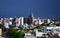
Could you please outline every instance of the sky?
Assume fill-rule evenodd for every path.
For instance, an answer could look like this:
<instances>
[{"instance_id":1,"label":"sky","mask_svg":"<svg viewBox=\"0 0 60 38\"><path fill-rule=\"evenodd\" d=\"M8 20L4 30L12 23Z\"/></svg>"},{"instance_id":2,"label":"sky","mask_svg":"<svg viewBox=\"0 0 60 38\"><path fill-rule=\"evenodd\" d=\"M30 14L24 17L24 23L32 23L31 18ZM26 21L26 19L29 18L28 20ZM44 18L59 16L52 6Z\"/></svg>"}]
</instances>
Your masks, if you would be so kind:
<instances>
[{"instance_id":1,"label":"sky","mask_svg":"<svg viewBox=\"0 0 60 38\"><path fill-rule=\"evenodd\" d=\"M60 0L0 0L0 17L16 17L14 16L19 17L23 16L24 17L28 17L31 11L33 13L35 17L49 18L55 17L53 18L59 18L60 16Z\"/></svg>"}]
</instances>

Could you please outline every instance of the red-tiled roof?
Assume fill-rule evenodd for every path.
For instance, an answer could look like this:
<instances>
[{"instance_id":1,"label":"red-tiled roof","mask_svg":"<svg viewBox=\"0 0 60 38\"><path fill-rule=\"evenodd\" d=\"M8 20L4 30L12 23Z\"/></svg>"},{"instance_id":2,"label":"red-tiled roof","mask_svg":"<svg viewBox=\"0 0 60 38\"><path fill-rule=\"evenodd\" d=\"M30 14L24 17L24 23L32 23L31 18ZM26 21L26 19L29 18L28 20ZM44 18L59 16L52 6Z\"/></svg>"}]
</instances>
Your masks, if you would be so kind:
<instances>
[{"instance_id":1,"label":"red-tiled roof","mask_svg":"<svg viewBox=\"0 0 60 38\"><path fill-rule=\"evenodd\" d=\"M60 36L50 36L47 38L60 38Z\"/></svg>"}]
</instances>

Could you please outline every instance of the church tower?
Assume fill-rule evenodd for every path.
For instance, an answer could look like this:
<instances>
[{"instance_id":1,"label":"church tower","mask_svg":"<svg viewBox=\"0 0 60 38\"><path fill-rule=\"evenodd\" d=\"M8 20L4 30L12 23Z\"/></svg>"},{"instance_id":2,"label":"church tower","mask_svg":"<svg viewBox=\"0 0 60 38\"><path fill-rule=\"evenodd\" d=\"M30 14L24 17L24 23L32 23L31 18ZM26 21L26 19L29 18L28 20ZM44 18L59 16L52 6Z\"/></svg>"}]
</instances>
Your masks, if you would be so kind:
<instances>
[{"instance_id":1,"label":"church tower","mask_svg":"<svg viewBox=\"0 0 60 38\"><path fill-rule=\"evenodd\" d=\"M34 24L34 16L32 12L31 11L29 18L29 22L30 24Z\"/></svg>"}]
</instances>

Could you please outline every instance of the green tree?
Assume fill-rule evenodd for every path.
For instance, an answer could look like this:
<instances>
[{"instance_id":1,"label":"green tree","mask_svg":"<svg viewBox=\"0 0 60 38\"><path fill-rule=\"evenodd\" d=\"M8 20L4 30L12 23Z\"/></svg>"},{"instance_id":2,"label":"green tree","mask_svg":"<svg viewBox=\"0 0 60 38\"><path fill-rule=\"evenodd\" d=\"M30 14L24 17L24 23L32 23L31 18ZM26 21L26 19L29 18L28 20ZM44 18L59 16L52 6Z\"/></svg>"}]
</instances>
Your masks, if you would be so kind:
<instances>
[{"instance_id":1,"label":"green tree","mask_svg":"<svg viewBox=\"0 0 60 38\"><path fill-rule=\"evenodd\" d=\"M13 34L14 38L22 38L24 33L22 31L23 29L24 31L23 26L19 26L18 29L14 29L13 26L10 26L10 27L7 33L9 33L9 32Z\"/></svg>"},{"instance_id":2,"label":"green tree","mask_svg":"<svg viewBox=\"0 0 60 38\"><path fill-rule=\"evenodd\" d=\"M60 24L55 24L56 26L60 26Z\"/></svg>"}]
</instances>

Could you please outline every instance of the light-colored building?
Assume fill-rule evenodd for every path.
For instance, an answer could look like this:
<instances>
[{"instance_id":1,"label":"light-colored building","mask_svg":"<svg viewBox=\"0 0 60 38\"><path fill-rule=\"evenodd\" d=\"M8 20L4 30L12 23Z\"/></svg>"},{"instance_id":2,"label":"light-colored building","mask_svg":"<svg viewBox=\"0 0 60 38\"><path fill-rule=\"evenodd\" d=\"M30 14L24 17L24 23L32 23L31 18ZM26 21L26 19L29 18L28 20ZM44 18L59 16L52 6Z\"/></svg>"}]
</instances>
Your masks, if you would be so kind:
<instances>
[{"instance_id":1,"label":"light-colored building","mask_svg":"<svg viewBox=\"0 0 60 38\"><path fill-rule=\"evenodd\" d=\"M24 25L24 17L20 17L19 20L19 25Z\"/></svg>"},{"instance_id":2,"label":"light-colored building","mask_svg":"<svg viewBox=\"0 0 60 38\"><path fill-rule=\"evenodd\" d=\"M5 28L9 28L9 20L10 19L6 18L4 20L4 26Z\"/></svg>"},{"instance_id":3,"label":"light-colored building","mask_svg":"<svg viewBox=\"0 0 60 38\"><path fill-rule=\"evenodd\" d=\"M50 23L52 21L49 19L47 19L47 23Z\"/></svg>"},{"instance_id":4,"label":"light-colored building","mask_svg":"<svg viewBox=\"0 0 60 38\"><path fill-rule=\"evenodd\" d=\"M10 17L9 20L9 25L12 25L12 20L14 19Z\"/></svg>"},{"instance_id":5,"label":"light-colored building","mask_svg":"<svg viewBox=\"0 0 60 38\"><path fill-rule=\"evenodd\" d=\"M38 24L38 20L35 20L34 24L37 25Z\"/></svg>"},{"instance_id":6,"label":"light-colored building","mask_svg":"<svg viewBox=\"0 0 60 38\"><path fill-rule=\"evenodd\" d=\"M43 24L42 19L38 18L38 24Z\"/></svg>"},{"instance_id":7,"label":"light-colored building","mask_svg":"<svg viewBox=\"0 0 60 38\"><path fill-rule=\"evenodd\" d=\"M35 19L34 22L35 25L40 24L40 25L44 23L42 19L38 18L39 19Z\"/></svg>"},{"instance_id":8,"label":"light-colored building","mask_svg":"<svg viewBox=\"0 0 60 38\"><path fill-rule=\"evenodd\" d=\"M12 25L12 21L9 21L9 25Z\"/></svg>"},{"instance_id":9,"label":"light-colored building","mask_svg":"<svg viewBox=\"0 0 60 38\"><path fill-rule=\"evenodd\" d=\"M9 28L9 23L8 22L4 22L4 26L5 28Z\"/></svg>"},{"instance_id":10,"label":"light-colored building","mask_svg":"<svg viewBox=\"0 0 60 38\"><path fill-rule=\"evenodd\" d=\"M2 24L2 20L0 20L0 24Z\"/></svg>"},{"instance_id":11,"label":"light-colored building","mask_svg":"<svg viewBox=\"0 0 60 38\"><path fill-rule=\"evenodd\" d=\"M39 29L36 29L36 37L42 37L43 35L44 34L48 34Z\"/></svg>"},{"instance_id":12,"label":"light-colored building","mask_svg":"<svg viewBox=\"0 0 60 38\"><path fill-rule=\"evenodd\" d=\"M9 20L12 20L14 18L10 17Z\"/></svg>"},{"instance_id":13,"label":"light-colored building","mask_svg":"<svg viewBox=\"0 0 60 38\"><path fill-rule=\"evenodd\" d=\"M2 36L2 29L0 27L0 36Z\"/></svg>"}]
</instances>

